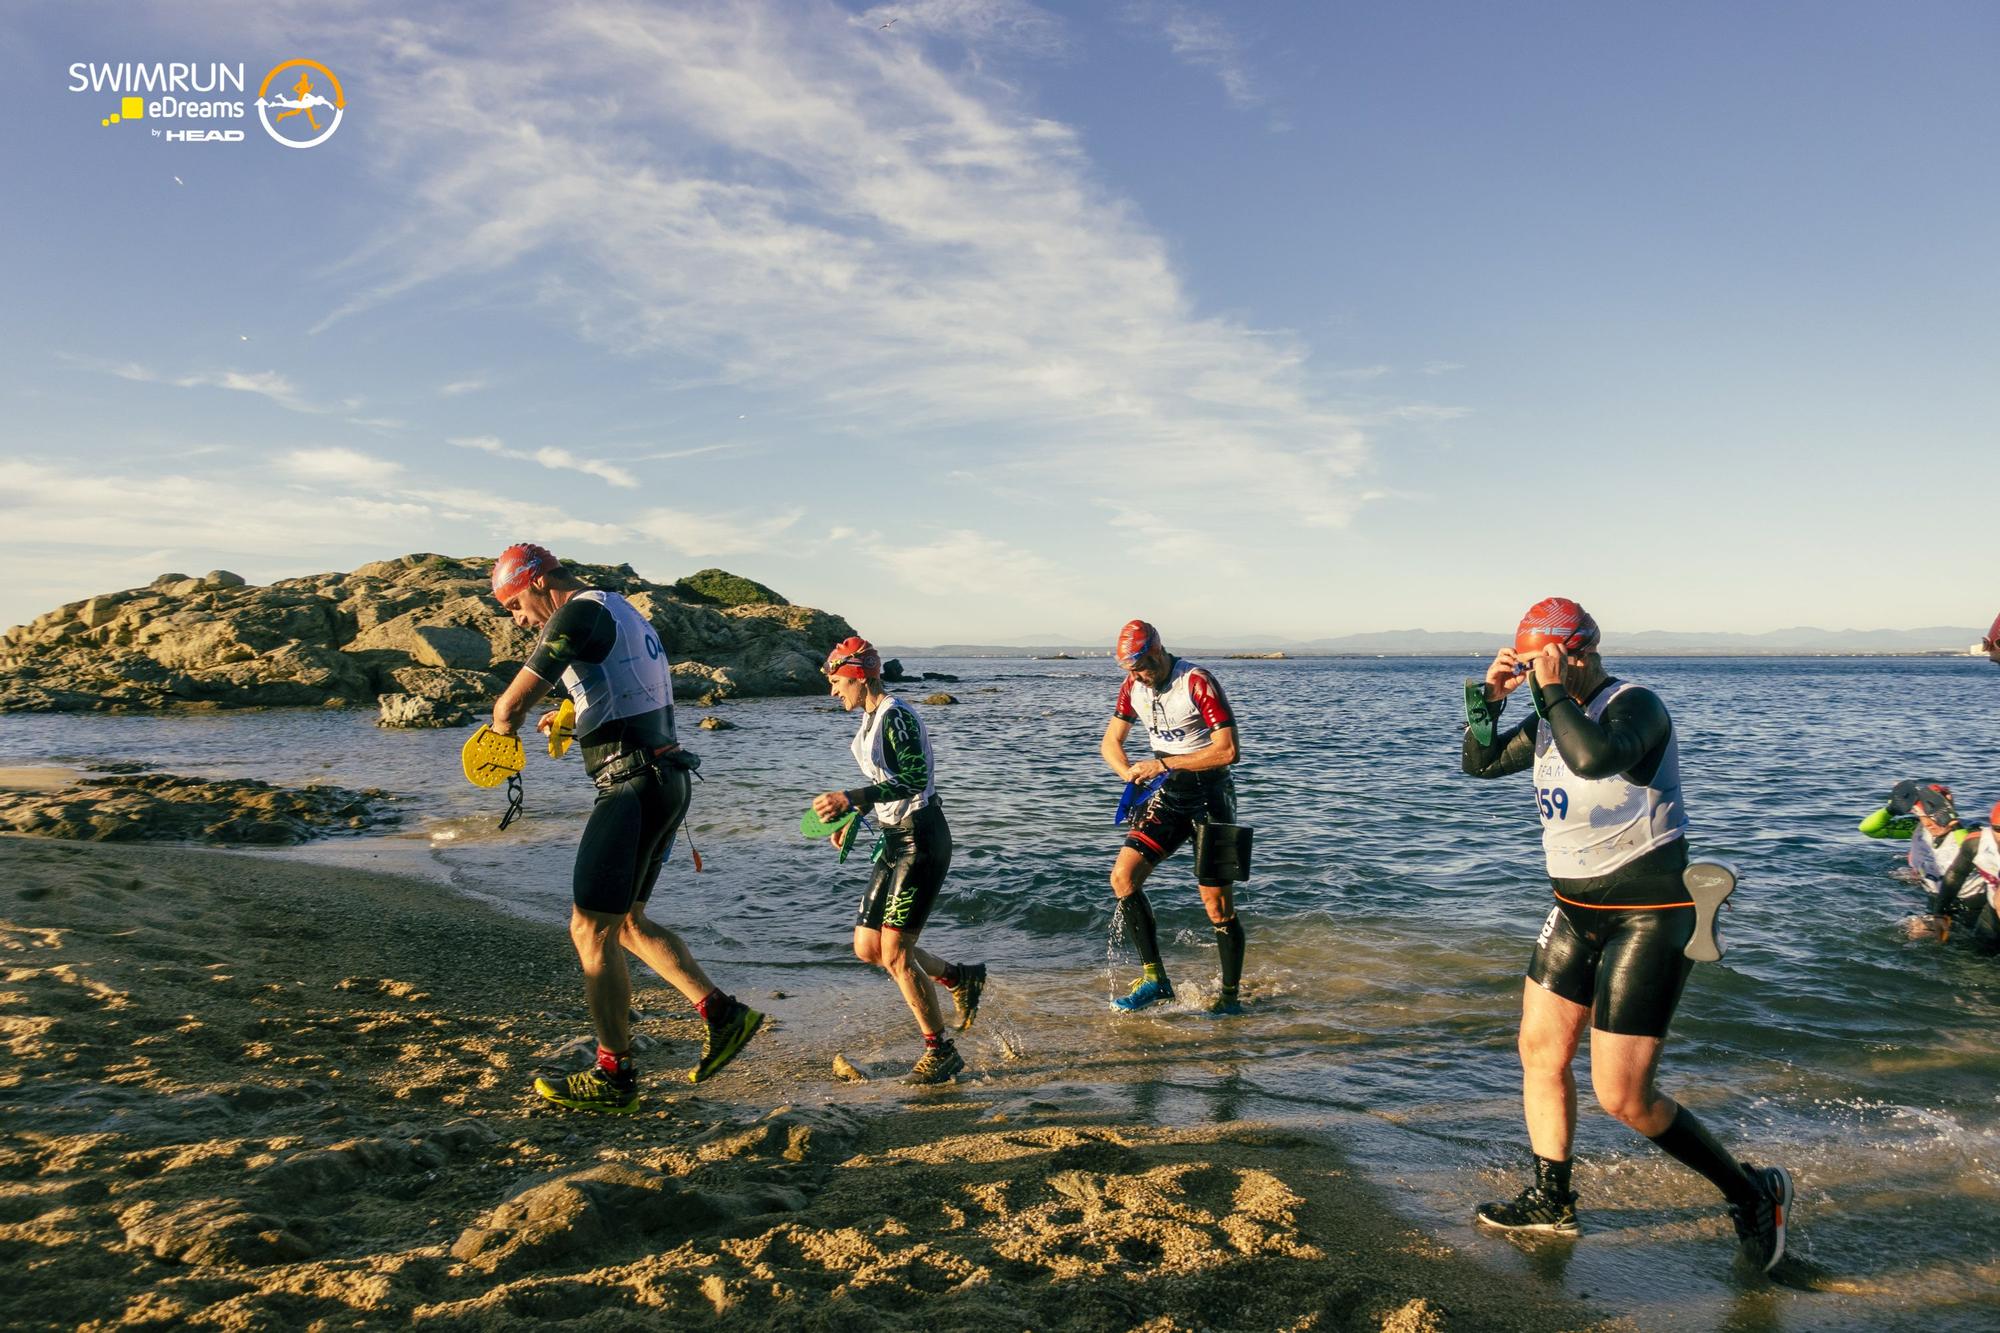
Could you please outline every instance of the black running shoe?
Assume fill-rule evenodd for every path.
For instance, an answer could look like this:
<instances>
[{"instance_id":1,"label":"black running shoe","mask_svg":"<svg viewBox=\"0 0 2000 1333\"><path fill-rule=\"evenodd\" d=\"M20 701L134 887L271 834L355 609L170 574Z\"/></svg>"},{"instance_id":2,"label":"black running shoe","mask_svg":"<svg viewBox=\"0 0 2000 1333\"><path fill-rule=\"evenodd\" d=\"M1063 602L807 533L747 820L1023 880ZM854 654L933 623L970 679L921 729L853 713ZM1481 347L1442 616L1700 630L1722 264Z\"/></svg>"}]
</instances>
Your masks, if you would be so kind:
<instances>
[{"instance_id":1,"label":"black running shoe","mask_svg":"<svg viewBox=\"0 0 2000 1333\"><path fill-rule=\"evenodd\" d=\"M630 1114L638 1111L640 1103L636 1080L622 1081L611 1079L598 1065L563 1078L537 1077L534 1083L535 1091L545 1100L567 1109L614 1114Z\"/></svg>"},{"instance_id":2,"label":"black running shoe","mask_svg":"<svg viewBox=\"0 0 2000 1333\"><path fill-rule=\"evenodd\" d=\"M960 983L952 987L950 992L955 1006L958 1031L967 1031L973 1026L987 977L987 967L983 964L973 964L960 967Z\"/></svg>"},{"instance_id":3,"label":"black running shoe","mask_svg":"<svg viewBox=\"0 0 2000 1333\"><path fill-rule=\"evenodd\" d=\"M765 1015L738 1002L730 1015L717 1022L706 1025L701 1060L688 1076L690 1082L699 1083L716 1074L732 1060L759 1030L765 1019Z\"/></svg>"},{"instance_id":4,"label":"black running shoe","mask_svg":"<svg viewBox=\"0 0 2000 1333\"><path fill-rule=\"evenodd\" d=\"M965 1068L965 1062L954 1044L948 1043L932 1048L928 1048L904 1080L907 1085L932 1085L950 1081Z\"/></svg>"},{"instance_id":5,"label":"black running shoe","mask_svg":"<svg viewBox=\"0 0 2000 1333\"><path fill-rule=\"evenodd\" d=\"M1475 1219L1479 1224L1500 1230L1570 1236L1580 1235L1580 1227L1575 1206L1577 1195L1573 1192L1563 1195L1553 1193L1536 1184L1529 1184L1512 1201L1499 1201L1482 1204L1475 1211Z\"/></svg>"},{"instance_id":6,"label":"black running shoe","mask_svg":"<svg viewBox=\"0 0 2000 1333\"><path fill-rule=\"evenodd\" d=\"M1755 1203L1730 1206L1740 1244L1740 1253L1744 1262L1758 1271L1767 1273L1785 1256L1787 1217L1794 1195L1794 1186L1789 1173L1782 1167L1758 1168L1745 1163L1745 1168L1758 1182L1764 1192Z\"/></svg>"}]
</instances>

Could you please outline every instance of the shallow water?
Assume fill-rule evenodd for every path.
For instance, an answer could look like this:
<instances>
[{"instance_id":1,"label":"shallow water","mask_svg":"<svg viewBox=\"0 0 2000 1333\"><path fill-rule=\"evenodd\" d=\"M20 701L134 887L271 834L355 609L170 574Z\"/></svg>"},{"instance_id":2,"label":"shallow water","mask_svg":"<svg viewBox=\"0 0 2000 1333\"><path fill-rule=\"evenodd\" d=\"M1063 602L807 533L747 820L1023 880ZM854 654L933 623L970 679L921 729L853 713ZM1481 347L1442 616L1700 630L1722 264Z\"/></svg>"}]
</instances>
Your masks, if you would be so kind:
<instances>
[{"instance_id":1,"label":"shallow water","mask_svg":"<svg viewBox=\"0 0 2000 1333\"><path fill-rule=\"evenodd\" d=\"M1583 1241L1521 1250L1466 1225L1473 1203L1512 1190L1525 1154L1513 1044L1522 966L1548 900L1526 774L1481 784L1458 774L1458 682L1476 660L1339 659L1214 664L1241 718L1240 810L1257 831L1256 874L1238 901L1250 935L1248 1017L1216 1023L1189 1010L1114 1017L1103 998L1130 978L1129 956L1106 966L1116 786L1094 754L1117 682L1108 662L924 661L911 666L959 673L957 708L927 708L956 846L952 876L924 943L943 956L988 959L997 979L969 1055L989 1087L1057 1085L1160 1121L1251 1119L1335 1126L1408 1211L1454 1245L1662 1329L1995 1328L2000 1306L2000 962L1902 937L1916 892L1887 878L1901 851L1852 832L1897 777L1934 775L1955 785L1969 813L2000 799L2000 673L1982 660L1641 658L1612 665L1662 695L1678 724L1695 852L1734 860L1745 878L1723 921L1728 958L1694 970L1661 1079L1749 1160L1785 1162L1801 1186L1785 1286L1735 1278L1728 1265L1734 1235L1707 1185L1586 1104L1577 1144L1587 1232ZM677 846L653 915L678 926L717 978L749 995L785 990L770 1006L795 1034L867 1062L914 1058L913 1026L886 982L853 963L847 941L867 865L797 836L797 819L813 792L856 781L846 747L854 723L821 698L729 704L736 731L685 733L705 760L690 827L708 868L697 878ZM154 762L175 772L383 786L405 794L406 831L284 853L421 872L554 925L567 913L569 856L591 793L576 762L530 761L527 818L498 835L501 797L463 784L455 753L463 732L382 732L362 713L264 712L179 718L9 717L0 722L0 763ZM1213 977L1212 943L1183 854L1158 874L1151 890L1184 999L1198 999Z\"/></svg>"}]
</instances>

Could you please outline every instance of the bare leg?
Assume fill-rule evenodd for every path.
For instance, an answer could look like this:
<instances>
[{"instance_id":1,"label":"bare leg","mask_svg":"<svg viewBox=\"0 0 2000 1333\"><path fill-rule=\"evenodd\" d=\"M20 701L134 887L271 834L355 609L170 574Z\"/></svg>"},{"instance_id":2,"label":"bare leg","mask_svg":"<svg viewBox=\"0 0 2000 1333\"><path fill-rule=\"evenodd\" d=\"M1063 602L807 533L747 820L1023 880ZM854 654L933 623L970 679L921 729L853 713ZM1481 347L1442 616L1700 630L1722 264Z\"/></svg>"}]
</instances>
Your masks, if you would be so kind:
<instances>
[{"instance_id":1,"label":"bare leg","mask_svg":"<svg viewBox=\"0 0 2000 1333\"><path fill-rule=\"evenodd\" d=\"M1661 1135L1674 1120L1678 1108L1676 1102L1657 1091L1654 1082L1663 1045L1661 1038L1616 1034L1594 1029L1591 1036L1591 1070L1596 1098L1607 1113L1648 1138Z\"/></svg>"},{"instance_id":2,"label":"bare leg","mask_svg":"<svg viewBox=\"0 0 2000 1333\"><path fill-rule=\"evenodd\" d=\"M614 943L626 918L620 914L593 912L574 907L569 929L583 969L585 995L598 1041L607 1050L624 1053L632 1047L629 1021L631 986L623 954Z\"/></svg>"},{"instance_id":3,"label":"bare leg","mask_svg":"<svg viewBox=\"0 0 2000 1333\"><path fill-rule=\"evenodd\" d=\"M635 904L619 933L619 943L638 957L686 998L690 1004L697 1004L716 988L675 933L651 921L644 915L644 904Z\"/></svg>"},{"instance_id":4,"label":"bare leg","mask_svg":"<svg viewBox=\"0 0 2000 1333\"><path fill-rule=\"evenodd\" d=\"M1572 1064L1590 1010L1549 991L1531 980L1524 980L1522 1020L1518 1043L1523 1072L1523 1106L1532 1149L1537 1156L1554 1161L1568 1161L1572 1148L1577 1109L1576 1084Z\"/></svg>"},{"instance_id":5,"label":"bare leg","mask_svg":"<svg viewBox=\"0 0 2000 1333\"><path fill-rule=\"evenodd\" d=\"M914 964L914 960L903 942L901 932L857 926L855 933L855 952L863 961L878 964L895 980L926 1038L943 1030L943 1025L933 984Z\"/></svg>"}]
</instances>

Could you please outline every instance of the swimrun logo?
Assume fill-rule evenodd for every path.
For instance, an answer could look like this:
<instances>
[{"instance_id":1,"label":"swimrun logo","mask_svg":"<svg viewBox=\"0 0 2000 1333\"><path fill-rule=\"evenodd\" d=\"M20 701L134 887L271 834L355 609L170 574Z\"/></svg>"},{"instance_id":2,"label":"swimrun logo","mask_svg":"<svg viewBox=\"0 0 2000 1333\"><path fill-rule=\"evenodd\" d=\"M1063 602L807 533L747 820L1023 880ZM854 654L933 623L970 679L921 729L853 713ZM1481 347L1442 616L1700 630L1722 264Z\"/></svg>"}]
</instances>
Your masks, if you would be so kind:
<instances>
[{"instance_id":1,"label":"swimrun logo","mask_svg":"<svg viewBox=\"0 0 2000 1333\"><path fill-rule=\"evenodd\" d=\"M310 58L291 58L272 67L263 77L253 104L246 98L246 65L220 62L74 63L69 66L69 92L115 97L116 105L100 114L100 125L107 128L131 122L149 122L150 137L168 143L244 143L249 137L240 124L248 118L251 105L265 134L284 148L314 148L330 139L343 121L346 101L340 80L328 66Z\"/></svg>"}]
</instances>

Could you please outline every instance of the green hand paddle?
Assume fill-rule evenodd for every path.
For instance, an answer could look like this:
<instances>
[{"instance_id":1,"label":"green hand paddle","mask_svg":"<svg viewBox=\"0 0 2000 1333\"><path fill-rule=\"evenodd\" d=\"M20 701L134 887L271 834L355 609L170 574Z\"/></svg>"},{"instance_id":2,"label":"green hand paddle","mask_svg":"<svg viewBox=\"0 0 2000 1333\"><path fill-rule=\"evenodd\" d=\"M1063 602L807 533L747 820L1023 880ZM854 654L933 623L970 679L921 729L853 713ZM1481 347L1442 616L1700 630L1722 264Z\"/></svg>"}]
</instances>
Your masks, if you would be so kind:
<instances>
[{"instance_id":1,"label":"green hand paddle","mask_svg":"<svg viewBox=\"0 0 2000 1333\"><path fill-rule=\"evenodd\" d=\"M829 838L843 830L849 829L859 817L860 811L852 809L831 822L823 821L814 809L808 807L800 822L800 831L803 836L812 839ZM838 861L845 862L855 840L851 832L841 843Z\"/></svg>"},{"instance_id":2,"label":"green hand paddle","mask_svg":"<svg viewBox=\"0 0 2000 1333\"><path fill-rule=\"evenodd\" d=\"M1494 740L1496 723L1491 705L1485 696L1485 680L1467 679L1464 683L1465 708L1468 724L1476 741L1483 747L1491 746Z\"/></svg>"}]
</instances>

